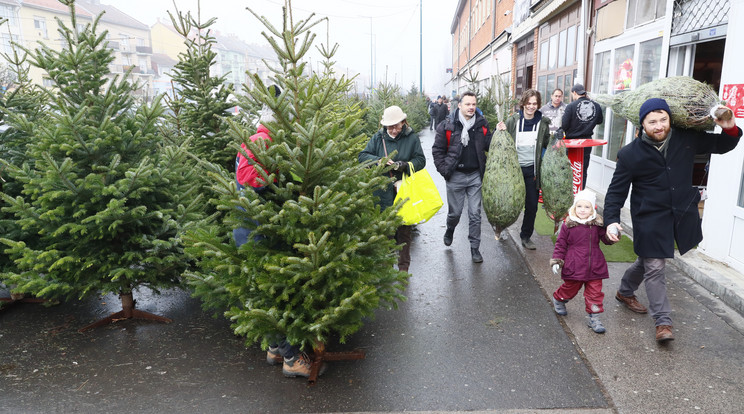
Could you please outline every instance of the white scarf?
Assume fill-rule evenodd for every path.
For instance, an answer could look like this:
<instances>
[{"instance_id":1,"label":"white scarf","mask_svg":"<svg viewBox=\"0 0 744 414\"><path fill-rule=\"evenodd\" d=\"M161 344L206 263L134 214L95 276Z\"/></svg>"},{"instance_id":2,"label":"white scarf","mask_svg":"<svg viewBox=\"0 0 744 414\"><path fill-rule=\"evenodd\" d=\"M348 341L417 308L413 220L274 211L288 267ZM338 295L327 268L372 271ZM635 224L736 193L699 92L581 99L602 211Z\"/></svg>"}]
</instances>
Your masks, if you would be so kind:
<instances>
[{"instance_id":1,"label":"white scarf","mask_svg":"<svg viewBox=\"0 0 744 414\"><path fill-rule=\"evenodd\" d=\"M470 119L466 119L463 114L461 110L458 109L458 116L459 120L463 126L463 129L461 135L461 140L463 147L467 147L469 140L469 135L468 131L474 126L475 120L475 113Z\"/></svg>"}]
</instances>

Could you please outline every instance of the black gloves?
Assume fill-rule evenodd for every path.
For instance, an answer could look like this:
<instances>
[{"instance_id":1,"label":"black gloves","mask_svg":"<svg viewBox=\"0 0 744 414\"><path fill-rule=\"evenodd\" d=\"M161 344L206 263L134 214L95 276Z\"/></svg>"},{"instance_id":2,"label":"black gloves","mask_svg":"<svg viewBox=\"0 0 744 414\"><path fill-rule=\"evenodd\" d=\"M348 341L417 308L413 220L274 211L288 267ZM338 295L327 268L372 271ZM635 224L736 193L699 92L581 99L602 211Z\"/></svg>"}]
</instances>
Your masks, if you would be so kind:
<instances>
[{"instance_id":1,"label":"black gloves","mask_svg":"<svg viewBox=\"0 0 744 414\"><path fill-rule=\"evenodd\" d=\"M397 161L392 164L392 169L403 173L409 173L409 165L407 162L401 161Z\"/></svg>"}]
</instances>

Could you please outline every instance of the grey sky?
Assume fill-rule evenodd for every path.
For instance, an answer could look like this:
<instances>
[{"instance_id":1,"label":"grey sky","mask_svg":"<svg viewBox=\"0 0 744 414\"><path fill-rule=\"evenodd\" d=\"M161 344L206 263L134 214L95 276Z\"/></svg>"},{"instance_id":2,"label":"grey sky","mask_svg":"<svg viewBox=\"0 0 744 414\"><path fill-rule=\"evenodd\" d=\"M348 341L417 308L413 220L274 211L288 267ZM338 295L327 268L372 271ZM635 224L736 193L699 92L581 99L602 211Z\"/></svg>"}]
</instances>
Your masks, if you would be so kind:
<instances>
[{"instance_id":1,"label":"grey sky","mask_svg":"<svg viewBox=\"0 0 744 414\"><path fill-rule=\"evenodd\" d=\"M330 42L339 44L339 50L336 56L337 71L351 75L359 73L365 85L369 84L371 54L375 63L374 68L376 81L382 80L387 72L388 82L399 84L405 91L419 81L419 0L292 0L295 20L305 18L313 11L317 17L328 17L330 24ZM435 96L446 92L444 84L449 77L444 71L451 66L451 42L450 27L458 0L424 0L423 5L423 83L425 93ZM225 33L233 33L249 43L266 43L260 33L264 27L245 8L249 6L260 15L266 16L274 25L281 25L281 14L282 0L202 0L201 5L202 18L217 17L216 28ZM167 10L174 10L173 0L101 0L105 4L111 4L148 25L155 23L158 17L167 20ZM189 10L196 14L197 0L176 0L177 7L183 11ZM316 42L326 42L326 24L315 26ZM317 65L317 53L312 61Z\"/></svg>"}]
</instances>

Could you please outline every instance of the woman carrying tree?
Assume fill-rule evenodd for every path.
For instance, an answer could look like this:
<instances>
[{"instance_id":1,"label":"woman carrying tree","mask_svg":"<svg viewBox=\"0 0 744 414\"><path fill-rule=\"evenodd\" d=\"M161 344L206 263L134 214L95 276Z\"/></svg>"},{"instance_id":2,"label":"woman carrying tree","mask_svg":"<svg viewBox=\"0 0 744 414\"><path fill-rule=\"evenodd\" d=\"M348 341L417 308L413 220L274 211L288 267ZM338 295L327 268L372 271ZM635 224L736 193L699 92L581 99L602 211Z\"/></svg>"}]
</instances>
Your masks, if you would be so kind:
<instances>
[{"instance_id":1,"label":"woman carrying tree","mask_svg":"<svg viewBox=\"0 0 744 414\"><path fill-rule=\"evenodd\" d=\"M391 178L389 185L383 190L374 191L375 196L379 197L379 205L384 209L392 206L397 192L394 183L402 179L404 173L409 174L409 161L416 171L423 169L427 162L418 135L407 123L407 116L399 106L390 106L384 110L382 118L380 122L383 127L370 139L365 148L358 156L359 162L377 161L390 157L386 164L392 167L387 173ZM403 225L397 228L395 237L398 244L402 245L402 249L399 254L398 270L408 272L410 264L410 244L412 239L411 232L412 226Z\"/></svg>"}]
</instances>

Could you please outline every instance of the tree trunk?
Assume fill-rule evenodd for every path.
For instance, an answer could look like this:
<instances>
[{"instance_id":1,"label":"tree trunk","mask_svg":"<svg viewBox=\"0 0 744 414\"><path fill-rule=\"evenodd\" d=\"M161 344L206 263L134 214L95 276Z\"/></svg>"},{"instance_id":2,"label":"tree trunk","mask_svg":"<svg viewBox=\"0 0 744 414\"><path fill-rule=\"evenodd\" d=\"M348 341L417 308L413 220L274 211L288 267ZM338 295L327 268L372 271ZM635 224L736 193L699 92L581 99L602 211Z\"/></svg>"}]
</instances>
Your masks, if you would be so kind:
<instances>
[{"instance_id":1,"label":"tree trunk","mask_svg":"<svg viewBox=\"0 0 744 414\"><path fill-rule=\"evenodd\" d=\"M82 332L122 320L129 319L137 319L158 321L166 323L172 322L171 319L156 315L148 312L138 310L134 307L136 302L133 298L132 290L125 293L121 293L120 297L122 305L122 310L82 328L78 331Z\"/></svg>"}]
</instances>

